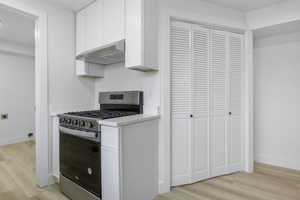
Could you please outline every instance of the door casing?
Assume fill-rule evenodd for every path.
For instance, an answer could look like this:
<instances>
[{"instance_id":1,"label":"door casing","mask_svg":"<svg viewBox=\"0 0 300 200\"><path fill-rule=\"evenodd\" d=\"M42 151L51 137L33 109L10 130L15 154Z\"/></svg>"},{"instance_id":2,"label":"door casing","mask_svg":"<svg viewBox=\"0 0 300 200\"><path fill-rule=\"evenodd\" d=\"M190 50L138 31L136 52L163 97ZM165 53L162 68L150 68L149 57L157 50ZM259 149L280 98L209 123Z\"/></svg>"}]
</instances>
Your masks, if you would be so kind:
<instances>
[{"instance_id":1,"label":"door casing","mask_svg":"<svg viewBox=\"0 0 300 200\"><path fill-rule=\"evenodd\" d=\"M35 20L35 122L36 144L36 164L37 186L44 187L54 182L50 173L50 169L49 162L50 164L49 149L49 133L48 124L49 120L48 87L48 54L47 50L48 46L47 41L47 14L45 11L30 7L24 3L20 3L19 1L11 0L10 1L4 0L0 0L0 5L9 9L12 9L24 15L31 17Z\"/></svg>"}]
</instances>

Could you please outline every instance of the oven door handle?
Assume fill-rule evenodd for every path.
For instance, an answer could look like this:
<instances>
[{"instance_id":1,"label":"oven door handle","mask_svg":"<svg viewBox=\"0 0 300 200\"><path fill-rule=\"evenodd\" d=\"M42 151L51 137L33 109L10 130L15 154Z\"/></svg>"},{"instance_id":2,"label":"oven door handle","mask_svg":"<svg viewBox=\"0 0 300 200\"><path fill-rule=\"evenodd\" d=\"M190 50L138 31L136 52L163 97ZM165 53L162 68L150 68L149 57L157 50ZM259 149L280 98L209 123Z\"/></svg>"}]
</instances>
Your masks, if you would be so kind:
<instances>
[{"instance_id":1,"label":"oven door handle","mask_svg":"<svg viewBox=\"0 0 300 200\"><path fill-rule=\"evenodd\" d=\"M91 132L76 130L63 127L60 126L59 129L60 132L62 133L71 135L80 137L94 140L96 141L98 137L98 134L94 132Z\"/></svg>"}]
</instances>

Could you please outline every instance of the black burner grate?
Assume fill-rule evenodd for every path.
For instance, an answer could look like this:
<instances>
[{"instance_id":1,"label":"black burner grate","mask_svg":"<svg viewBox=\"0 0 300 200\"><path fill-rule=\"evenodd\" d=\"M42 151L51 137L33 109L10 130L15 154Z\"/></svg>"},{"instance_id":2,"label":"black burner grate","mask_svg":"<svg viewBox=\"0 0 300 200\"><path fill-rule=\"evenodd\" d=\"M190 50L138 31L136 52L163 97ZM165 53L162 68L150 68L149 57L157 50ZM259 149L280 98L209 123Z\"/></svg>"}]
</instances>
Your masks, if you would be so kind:
<instances>
[{"instance_id":1,"label":"black burner grate","mask_svg":"<svg viewBox=\"0 0 300 200\"><path fill-rule=\"evenodd\" d=\"M102 119L107 119L121 117L133 115L139 114L137 112L125 111L119 111L101 110L93 110L95 111L90 111L74 112L68 113L66 114L75 116L91 118Z\"/></svg>"}]
</instances>

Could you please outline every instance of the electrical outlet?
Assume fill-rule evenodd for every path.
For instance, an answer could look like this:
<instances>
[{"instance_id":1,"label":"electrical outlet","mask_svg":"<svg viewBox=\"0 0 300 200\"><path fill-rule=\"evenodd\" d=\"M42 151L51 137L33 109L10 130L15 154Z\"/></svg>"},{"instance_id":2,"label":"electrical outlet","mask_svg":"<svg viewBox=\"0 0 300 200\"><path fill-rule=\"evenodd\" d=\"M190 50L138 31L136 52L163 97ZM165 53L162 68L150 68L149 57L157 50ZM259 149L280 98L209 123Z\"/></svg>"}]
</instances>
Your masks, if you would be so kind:
<instances>
[{"instance_id":1,"label":"electrical outlet","mask_svg":"<svg viewBox=\"0 0 300 200\"><path fill-rule=\"evenodd\" d=\"M34 134L33 133L29 133L28 136L28 138L30 138L34 136Z\"/></svg>"},{"instance_id":2,"label":"electrical outlet","mask_svg":"<svg viewBox=\"0 0 300 200\"><path fill-rule=\"evenodd\" d=\"M8 119L8 114L1 114L1 120L5 120Z\"/></svg>"},{"instance_id":3,"label":"electrical outlet","mask_svg":"<svg viewBox=\"0 0 300 200\"><path fill-rule=\"evenodd\" d=\"M160 114L161 112L161 110L160 106L157 106L157 113Z\"/></svg>"}]
</instances>

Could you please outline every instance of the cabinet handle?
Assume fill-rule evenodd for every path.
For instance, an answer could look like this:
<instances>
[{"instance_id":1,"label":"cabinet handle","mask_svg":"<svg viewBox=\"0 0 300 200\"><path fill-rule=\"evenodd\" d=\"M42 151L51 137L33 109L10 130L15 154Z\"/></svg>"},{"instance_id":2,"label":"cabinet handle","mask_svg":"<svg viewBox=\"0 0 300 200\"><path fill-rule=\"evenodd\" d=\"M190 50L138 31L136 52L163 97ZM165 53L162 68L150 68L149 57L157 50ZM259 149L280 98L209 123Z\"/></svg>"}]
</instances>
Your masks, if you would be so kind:
<instances>
[{"instance_id":1,"label":"cabinet handle","mask_svg":"<svg viewBox=\"0 0 300 200\"><path fill-rule=\"evenodd\" d=\"M193 115L191 113L190 117L193 118Z\"/></svg>"},{"instance_id":2,"label":"cabinet handle","mask_svg":"<svg viewBox=\"0 0 300 200\"><path fill-rule=\"evenodd\" d=\"M232 115L232 112L229 112L229 115Z\"/></svg>"}]
</instances>

